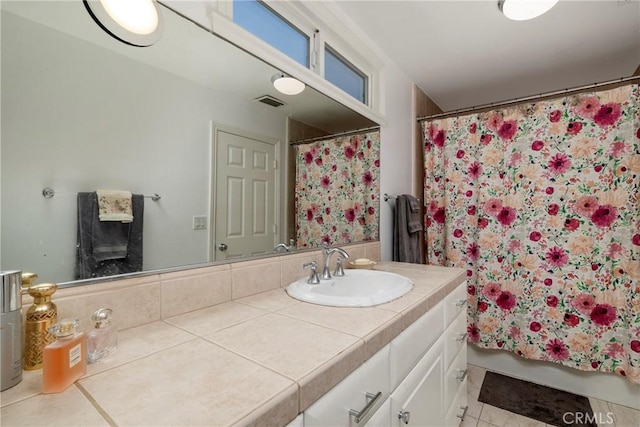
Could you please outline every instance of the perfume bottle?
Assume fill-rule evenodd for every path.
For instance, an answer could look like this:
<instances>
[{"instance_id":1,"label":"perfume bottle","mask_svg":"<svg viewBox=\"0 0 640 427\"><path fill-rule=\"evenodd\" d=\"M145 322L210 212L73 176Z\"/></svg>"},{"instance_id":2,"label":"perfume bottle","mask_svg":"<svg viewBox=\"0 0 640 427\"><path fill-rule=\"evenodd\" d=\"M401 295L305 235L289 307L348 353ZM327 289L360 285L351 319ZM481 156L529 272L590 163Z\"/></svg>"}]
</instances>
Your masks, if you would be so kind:
<instances>
[{"instance_id":1,"label":"perfume bottle","mask_svg":"<svg viewBox=\"0 0 640 427\"><path fill-rule=\"evenodd\" d=\"M92 316L92 320L96 327L88 332L87 345L88 350L87 355L88 363L93 363L111 354L117 347L117 328L111 321L112 310L108 308L102 308L95 311Z\"/></svg>"},{"instance_id":2,"label":"perfume bottle","mask_svg":"<svg viewBox=\"0 0 640 427\"><path fill-rule=\"evenodd\" d=\"M79 321L76 319L64 319L49 329L57 339L55 341L44 348L43 363L43 393L59 393L65 390L72 384L86 373L86 349L87 337L85 333L76 331Z\"/></svg>"}]
</instances>

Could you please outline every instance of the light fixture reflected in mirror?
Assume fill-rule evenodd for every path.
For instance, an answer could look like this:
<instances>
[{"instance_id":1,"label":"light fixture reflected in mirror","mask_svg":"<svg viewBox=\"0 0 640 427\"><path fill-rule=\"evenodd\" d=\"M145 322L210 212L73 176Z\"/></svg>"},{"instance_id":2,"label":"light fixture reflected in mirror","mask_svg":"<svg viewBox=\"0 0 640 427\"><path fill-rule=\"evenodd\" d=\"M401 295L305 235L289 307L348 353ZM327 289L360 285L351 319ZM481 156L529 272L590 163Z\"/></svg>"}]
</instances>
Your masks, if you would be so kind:
<instances>
[{"instance_id":1,"label":"light fixture reflected in mirror","mask_svg":"<svg viewBox=\"0 0 640 427\"><path fill-rule=\"evenodd\" d=\"M83 0L88 12L99 26L113 37L129 45L144 47L152 45L159 40L162 30L162 16L155 0Z\"/></svg>"},{"instance_id":2,"label":"light fixture reflected in mirror","mask_svg":"<svg viewBox=\"0 0 640 427\"><path fill-rule=\"evenodd\" d=\"M301 93L305 89L306 85L302 82L292 77L288 76L283 73L279 73L274 75L271 80L275 88L280 92L287 95L296 95Z\"/></svg>"},{"instance_id":3,"label":"light fixture reflected in mirror","mask_svg":"<svg viewBox=\"0 0 640 427\"><path fill-rule=\"evenodd\" d=\"M509 19L520 21L532 19L537 17L545 13L555 6L558 0L499 0L498 5L500 11Z\"/></svg>"}]
</instances>

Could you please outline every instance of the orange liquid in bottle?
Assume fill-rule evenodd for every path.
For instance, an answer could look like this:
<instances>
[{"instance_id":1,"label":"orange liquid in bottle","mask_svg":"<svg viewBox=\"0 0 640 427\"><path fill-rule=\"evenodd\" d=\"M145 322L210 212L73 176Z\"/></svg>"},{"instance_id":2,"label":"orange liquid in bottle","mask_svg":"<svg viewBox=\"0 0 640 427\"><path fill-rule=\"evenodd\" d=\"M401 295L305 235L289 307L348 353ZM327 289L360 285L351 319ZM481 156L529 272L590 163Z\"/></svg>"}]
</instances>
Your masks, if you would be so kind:
<instances>
[{"instance_id":1,"label":"orange liquid in bottle","mask_svg":"<svg viewBox=\"0 0 640 427\"><path fill-rule=\"evenodd\" d=\"M87 339L86 334L81 332L75 334L71 339L60 339L45 347L43 357L43 393L59 393L65 390L86 373L86 345Z\"/></svg>"}]
</instances>

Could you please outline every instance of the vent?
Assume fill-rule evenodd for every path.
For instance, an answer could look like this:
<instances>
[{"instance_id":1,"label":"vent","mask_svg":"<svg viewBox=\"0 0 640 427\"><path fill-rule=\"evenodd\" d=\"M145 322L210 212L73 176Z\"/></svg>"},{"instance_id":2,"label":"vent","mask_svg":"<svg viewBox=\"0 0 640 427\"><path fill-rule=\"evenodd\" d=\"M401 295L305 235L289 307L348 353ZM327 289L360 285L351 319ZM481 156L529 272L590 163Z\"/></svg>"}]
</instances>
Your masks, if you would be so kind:
<instances>
[{"instance_id":1,"label":"vent","mask_svg":"<svg viewBox=\"0 0 640 427\"><path fill-rule=\"evenodd\" d=\"M257 101L262 103L276 108L284 105L286 104L282 101L269 95L265 95L254 99Z\"/></svg>"}]
</instances>

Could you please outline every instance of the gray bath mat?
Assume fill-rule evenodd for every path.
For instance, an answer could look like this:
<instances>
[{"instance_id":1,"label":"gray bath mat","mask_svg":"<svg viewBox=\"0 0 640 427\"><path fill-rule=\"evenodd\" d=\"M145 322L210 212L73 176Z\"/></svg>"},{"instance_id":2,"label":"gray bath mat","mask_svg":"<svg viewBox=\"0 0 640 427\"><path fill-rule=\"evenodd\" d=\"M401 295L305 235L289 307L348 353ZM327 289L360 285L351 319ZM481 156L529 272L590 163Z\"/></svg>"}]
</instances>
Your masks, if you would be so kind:
<instances>
[{"instance_id":1,"label":"gray bath mat","mask_svg":"<svg viewBox=\"0 0 640 427\"><path fill-rule=\"evenodd\" d=\"M563 391L517 379L492 372L486 372L478 400L484 403L552 425L560 427L573 426L598 427L588 398Z\"/></svg>"}]
</instances>

